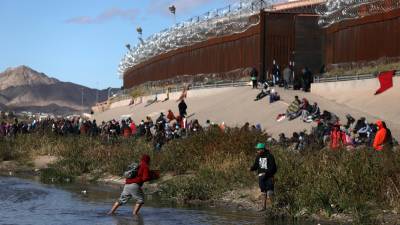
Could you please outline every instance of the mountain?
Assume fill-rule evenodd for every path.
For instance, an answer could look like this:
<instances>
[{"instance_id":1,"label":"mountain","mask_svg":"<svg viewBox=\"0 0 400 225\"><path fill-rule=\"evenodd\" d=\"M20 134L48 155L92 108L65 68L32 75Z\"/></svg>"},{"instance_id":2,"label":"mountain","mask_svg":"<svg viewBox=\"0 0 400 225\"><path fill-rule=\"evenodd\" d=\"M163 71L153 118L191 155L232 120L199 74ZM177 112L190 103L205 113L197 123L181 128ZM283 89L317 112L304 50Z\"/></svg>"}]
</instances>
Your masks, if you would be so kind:
<instances>
[{"instance_id":1,"label":"mountain","mask_svg":"<svg viewBox=\"0 0 400 225\"><path fill-rule=\"evenodd\" d=\"M60 81L56 80L58 79L51 78L47 76L43 73L40 73L26 66L21 66L13 68L8 68L7 70L2 73L0 73L0 90L2 90L15 86L25 86L41 84L54 84Z\"/></svg>"},{"instance_id":2,"label":"mountain","mask_svg":"<svg viewBox=\"0 0 400 225\"><path fill-rule=\"evenodd\" d=\"M20 67L10 68L0 74L0 109L5 108L11 109L15 111L25 111L49 113L60 115L83 112L89 112L91 106L95 104L97 99L99 101L105 101L107 98L107 90L101 90L93 89L80 85L68 82L63 82L50 77L43 73L38 72L26 66L18 66ZM83 97L83 106L82 103L82 95Z\"/></svg>"}]
</instances>

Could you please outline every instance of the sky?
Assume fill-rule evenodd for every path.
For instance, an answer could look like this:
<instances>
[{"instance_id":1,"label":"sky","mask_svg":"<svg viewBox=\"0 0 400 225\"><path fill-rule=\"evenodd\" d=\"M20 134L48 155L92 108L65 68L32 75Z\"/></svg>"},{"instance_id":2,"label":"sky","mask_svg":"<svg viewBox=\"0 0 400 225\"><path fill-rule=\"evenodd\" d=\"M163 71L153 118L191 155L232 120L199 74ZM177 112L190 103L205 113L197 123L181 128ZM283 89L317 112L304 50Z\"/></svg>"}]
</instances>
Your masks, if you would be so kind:
<instances>
[{"instance_id":1,"label":"sky","mask_svg":"<svg viewBox=\"0 0 400 225\"><path fill-rule=\"evenodd\" d=\"M25 65L62 81L78 83L93 88L122 87L122 81L119 77L117 71L118 64L126 51L125 44L137 45L138 39L136 29L139 25L143 30L143 38L173 25L174 21L173 15L169 13L168 8L173 3L176 7L177 22L202 14L212 9L223 7L239 0L0 0L0 73L10 67Z\"/></svg>"}]
</instances>

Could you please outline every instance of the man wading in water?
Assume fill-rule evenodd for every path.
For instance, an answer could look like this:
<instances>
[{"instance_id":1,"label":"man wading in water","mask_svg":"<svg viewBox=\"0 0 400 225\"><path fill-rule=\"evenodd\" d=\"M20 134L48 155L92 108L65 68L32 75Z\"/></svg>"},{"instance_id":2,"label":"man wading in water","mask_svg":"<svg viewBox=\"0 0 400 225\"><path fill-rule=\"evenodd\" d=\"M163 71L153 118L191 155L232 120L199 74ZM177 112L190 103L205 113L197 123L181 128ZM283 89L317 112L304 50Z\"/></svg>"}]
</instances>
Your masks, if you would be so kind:
<instances>
[{"instance_id":1,"label":"man wading in water","mask_svg":"<svg viewBox=\"0 0 400 225\"><path fill-rule=\"evenodd\" d=\"M144 203L144 194L142 189L143 183L149 181L153 179L157 179L159 176L157 172L150 171L149 167L150 161L150 156L146 155L143 155L140 164L138 168L137 175L133 178L127 178L125 182L124 188L118 201L114 203L113 207L108 214L110 215L114 214L117 209L122 205L126 204L129 199L133 198L137 201L133 209L133 214L138 215L140 209Z\"/></svg>"},{"instance_id":2,"label":"man wading in water","mask_svg":"<svg viewBox=\"0 0 400 225\"><path fill-rule=\"evenodd\" d=\"M257 171L258 176L259 180L259 186L261 191L264 195L263 207L260 211L266 210L267 203L272 206L272 199L274 192L274 175L277 171L277 168L274 157L270 152L270 151L265 148L265 144L259 142L256 147L257 151L257 156L253 165L250 170L253 171Z\"/></svg>"}]
</instances>

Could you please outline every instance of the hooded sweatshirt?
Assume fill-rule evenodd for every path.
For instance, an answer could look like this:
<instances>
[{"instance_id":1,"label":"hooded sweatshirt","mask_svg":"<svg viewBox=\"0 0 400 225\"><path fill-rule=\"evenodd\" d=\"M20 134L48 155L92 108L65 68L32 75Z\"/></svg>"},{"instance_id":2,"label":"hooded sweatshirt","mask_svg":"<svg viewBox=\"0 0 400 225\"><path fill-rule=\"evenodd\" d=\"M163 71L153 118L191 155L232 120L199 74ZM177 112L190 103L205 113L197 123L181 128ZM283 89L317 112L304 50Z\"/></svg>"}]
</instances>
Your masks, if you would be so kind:
<instances>
[{"instance_id":1,"label":"hooded sweatshirt","mask_svg":"<svg viewBox=\"0 0 400 225\"><path fill-rule=\"evenodd\" d=\"M130 127L132 135L136 135L137 131L137 128L135 123L133 121L130 125Z\"/></svg>"},{"instance_id":2,"label":"hooded sweatshirt","mask_svg":"<svg viewBox=\"0 0 400 225\"><path fill-rule=\"evenodd\" d=\"M338 126L334 126L332 131L331 132L330 139L331 137L330 148L333 150L335 150L339 148L343 142L342 141L342 132L341 132L339 127Z\"/></svg>"},{"instance_id":3,"label":"hooded sweatshirt","mask_svg":"<svg viewBox=\"0 0 400 225\"><path fill-rule=\"evenodd\" d=\"M267 150L264 150L258 154L253 165L250 169L252 171L257 171L258 174L265 173L265 176L268 177L273 177L277 171L277 167L276 165L274 156Z\"/></svg>"},{"instance_id":4,"label":"hooded sweatshirt","mask_svg":"<svg viewBox=\"0 0 400 225\"><path fill-rule=\"evenodd\" d=\"M378 127L378 130L375 136L375 138L373 144L374 149L378 151L382 151L383 149L383 145L385 141L387 132L383 125L382 121L380 120L379 119L376 123Z\"/></svg>"},{"instance_id":5,"label":"hooded sweatshirt","mask_svg":"<svg viewBox=\"0 0 400 225\"><path fill-rule=\"evenodd\" d=\"M149 181L151 178L149 166L150 160L150 156L149 156L145 154L142 157L137 176L134 178L127 178L125 182L127 184L137 183L138 185L142 186L144 182Z\"/></svg>"}]
</instances>

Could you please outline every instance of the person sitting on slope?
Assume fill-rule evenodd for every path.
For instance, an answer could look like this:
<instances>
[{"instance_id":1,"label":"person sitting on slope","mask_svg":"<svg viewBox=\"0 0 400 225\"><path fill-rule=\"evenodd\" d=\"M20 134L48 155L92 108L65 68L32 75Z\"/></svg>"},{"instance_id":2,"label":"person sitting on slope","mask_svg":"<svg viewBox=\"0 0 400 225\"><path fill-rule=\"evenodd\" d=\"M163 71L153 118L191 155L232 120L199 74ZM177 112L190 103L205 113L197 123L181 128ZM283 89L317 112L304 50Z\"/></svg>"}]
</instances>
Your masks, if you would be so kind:
<instances>
[{"instance_id":1,"label":"person sitting on slope","mask_svg":"<svg viewBox=\"0 0 400 225\"><path fill-rule=\"evenodd\" d=\"M387 134L387 131L381 120L378 120L376 123L376 124L378 128L377 133L376 131L375 137L373 143L373 148L377 151L382 151L384 147L385 142Z\"/></svg>"},{"instance_id":2,"label":"person sitting on slope","mask_svg":"<svg viewBox=\"0 0 400 225\"><path fill-rule=\"evenodd\" d=\"M295 96L295 100L290 104L286 112L286 117L290 119L288 120L292 120L300 116L300 103L301 103L298 97L299 96Z\"/></svg>"},{"instance_id":3,"label":"person sitting on slope","mask_svg":"<svg viewBox=\"0 0 400 225\"><path fill-rule=\"evenodd\" d=\"M263 84L263 88L260 93L255 97L257 98L253 100L256 101L257 101L261 99L270 94L271 89L270 88L270 87L267 82L264 82Z\"/></svg>"}]
</instances>

